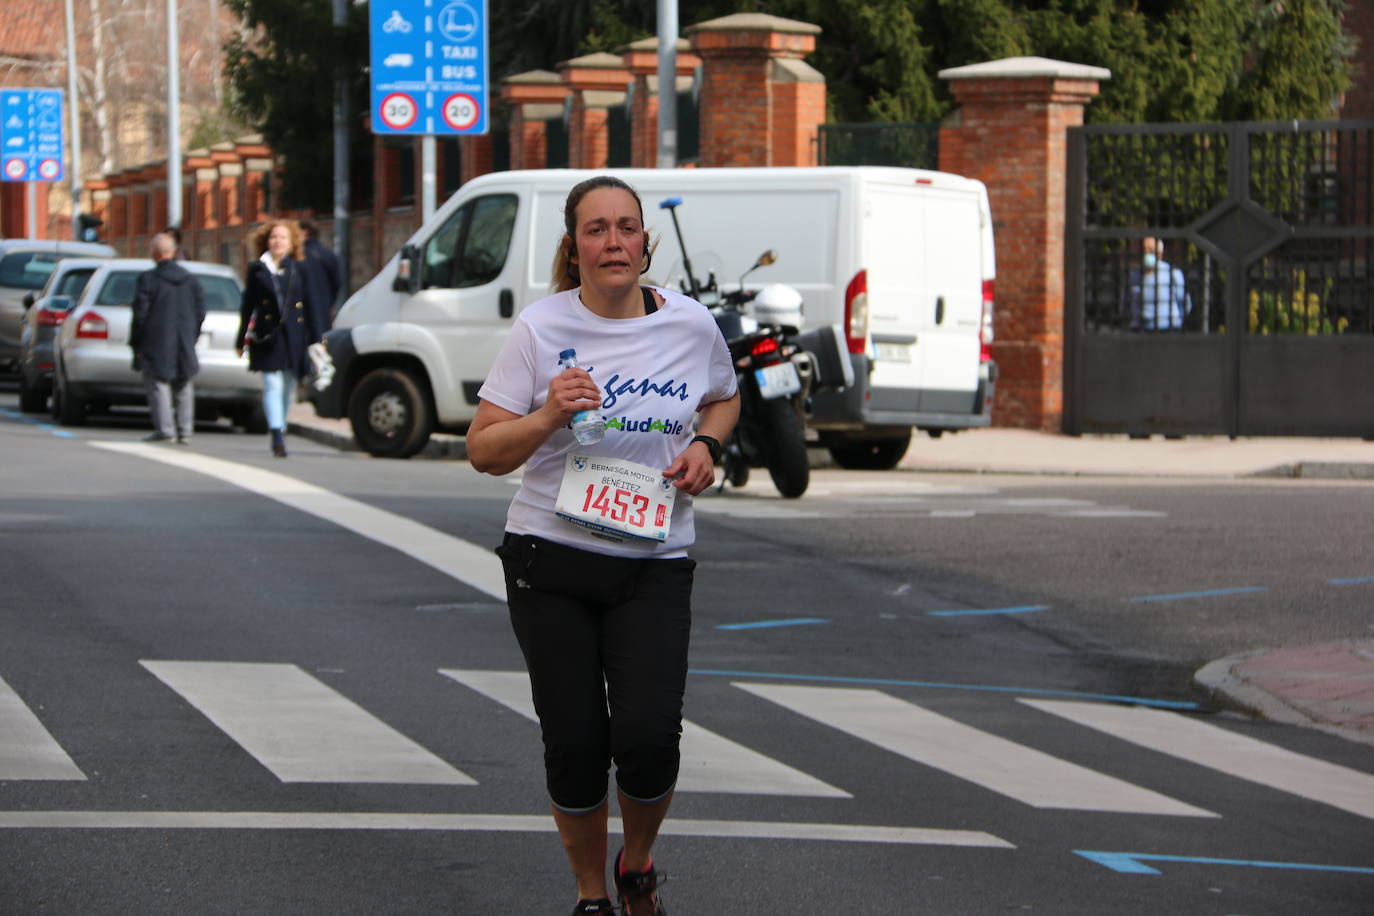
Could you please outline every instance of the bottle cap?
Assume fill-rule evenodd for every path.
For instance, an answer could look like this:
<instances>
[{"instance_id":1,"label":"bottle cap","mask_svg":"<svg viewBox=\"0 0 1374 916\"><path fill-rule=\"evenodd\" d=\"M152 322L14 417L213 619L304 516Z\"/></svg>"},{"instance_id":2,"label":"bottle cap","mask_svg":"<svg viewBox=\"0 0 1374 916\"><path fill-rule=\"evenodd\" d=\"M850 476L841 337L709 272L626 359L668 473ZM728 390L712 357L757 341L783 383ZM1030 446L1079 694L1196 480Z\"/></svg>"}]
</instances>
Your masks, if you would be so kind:
<instances>
[{"instance_id":1,"label":"bottle cap","mask_svg":"<svg viewBox=\"0 0 1374 916\"><path fill-rule=\"evenodd\" d=\"M559 360L565 360L576 356L576 352L574 348L569 348L561 351L559 355Z\"/></svg>"}]
</instances>

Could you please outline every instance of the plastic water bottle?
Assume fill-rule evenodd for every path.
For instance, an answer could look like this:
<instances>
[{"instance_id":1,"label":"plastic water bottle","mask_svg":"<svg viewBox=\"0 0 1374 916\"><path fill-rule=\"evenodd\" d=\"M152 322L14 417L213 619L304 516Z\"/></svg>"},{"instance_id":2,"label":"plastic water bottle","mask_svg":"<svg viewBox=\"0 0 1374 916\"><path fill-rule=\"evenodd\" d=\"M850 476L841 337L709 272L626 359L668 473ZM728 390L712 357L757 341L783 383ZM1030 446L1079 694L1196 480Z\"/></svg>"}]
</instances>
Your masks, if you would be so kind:
<instances>
[{"instance_id":1,"label":"plastic water bottle","mask_svg":"<svg viewBox=\"0 0 1374 916\"><path fill-rule=\"evenodd\" d=\"M581 445L590 445L600 441L604 438L605 423L599 407L575 412L571 418L571 426L577 442ZM559 364L563 369L578 367L575 349L569 348L559 352Z\"/></svg>"}]
</instances>

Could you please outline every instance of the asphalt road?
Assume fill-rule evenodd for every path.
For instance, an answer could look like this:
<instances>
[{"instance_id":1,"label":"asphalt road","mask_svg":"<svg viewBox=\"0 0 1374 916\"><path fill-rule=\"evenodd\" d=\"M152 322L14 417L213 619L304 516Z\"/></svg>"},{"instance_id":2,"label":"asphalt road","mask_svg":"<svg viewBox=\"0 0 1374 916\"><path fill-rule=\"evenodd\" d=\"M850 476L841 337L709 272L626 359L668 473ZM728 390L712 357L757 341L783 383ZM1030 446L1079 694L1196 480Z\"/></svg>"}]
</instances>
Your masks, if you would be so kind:
<instances>
[{"instance_id":1,"label":"asphalt road","mask_svg":"<svg viewBox=\"0 0 1374 916\"><path fill-rule=\"evenodd\" d=\"M1190 680L1201 663L1241 650L1370 635L1371 562L1366 541L1374 493L1369 484L1070 479L818 471L804 499L783 502L764 481L699 500L693 651L680 791L657 851L673 916L714 913L1367 914L1374 911L1374 762L1367 748L1318 731L1257 721L1218 706ZM490 557L514 486L451 461L384 462L297 441L289 460L272 460L263 439L203 426L190 448L138 443L147 423L137 413L66 431L18 413L13 392L0 392L0 576L0 913L567 913L573 896L543 796L539 743Z\"/></svg>"}]
</instances>

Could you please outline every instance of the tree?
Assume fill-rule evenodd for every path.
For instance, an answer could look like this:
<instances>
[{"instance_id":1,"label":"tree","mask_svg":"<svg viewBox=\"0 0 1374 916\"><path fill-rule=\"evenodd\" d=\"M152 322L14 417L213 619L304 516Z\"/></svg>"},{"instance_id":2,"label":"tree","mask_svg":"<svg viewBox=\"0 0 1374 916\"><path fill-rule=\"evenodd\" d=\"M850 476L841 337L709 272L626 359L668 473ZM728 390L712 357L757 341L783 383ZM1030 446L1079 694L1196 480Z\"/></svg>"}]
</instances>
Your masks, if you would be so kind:
<instances>
[{"instance_id":1,"label":"tree","mask_svg":"<svg viewBox=\"0 0 1374 916\"><path fill-rule=\"evenodd\" d=\"M1222 107L1228 117L1236 120L1319 119L1329 117L1339 96L1350 85L1349 62L1354 53L1352 43L1341 31L1339 22L1345 6L1344 0L1287 0L1262 5L1250 46L1255 63L1241 73L1233 92L1222 98Z\"/></svg>"},{"instance_id":2,"label":"tree","mask_svg":"<svg viewBox=\"0 0 1374 916\"><path fill-rule=\"evenodd\" d=\"M281 199L284 206L328 210L332 199L332 147L334 76L337 70L351 80L353 110L347 114L353 125L354 161L366 161L367 139L363 126L370 99L367 78L368 27L366 6L349 3L347 21L340 27L332 23L332 0L226 0L243 24L243 30L226 48L225 74L231 88L230 106L243 120L257 125L265 140L283 159Z\"/></svg>"}]
</instances>

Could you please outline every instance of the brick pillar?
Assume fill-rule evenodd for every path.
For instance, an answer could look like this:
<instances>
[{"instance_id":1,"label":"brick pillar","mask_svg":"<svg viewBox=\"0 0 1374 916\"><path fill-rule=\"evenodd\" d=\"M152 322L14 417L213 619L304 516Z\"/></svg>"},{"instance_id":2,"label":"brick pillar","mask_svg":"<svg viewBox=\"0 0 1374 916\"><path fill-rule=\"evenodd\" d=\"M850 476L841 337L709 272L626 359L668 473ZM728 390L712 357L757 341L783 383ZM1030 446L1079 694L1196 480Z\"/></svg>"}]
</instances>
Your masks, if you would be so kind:
<instances>
[{"instance_id":1,"label":"brick pillar","mask_svg":"<svg viewBox=\"0 0 1374 916\"><path fill-rule=\"evenodd\" d=\"M511 107L509 131L510 165L511 169L539 169L547 166L547 120L563 117L564 101L570 93L558 74L551 71L537 70L514 75L503 80L499 97Z\"/></svg>"},{"instance_id":2,"label":"brick pillar","mask_svg":"<svg viewBox=\"0 0 1374 916\"><path fill-rule=\"evenodd\" d=\"M939 169L981 180L987 186L994 226L997 271L993 353L999 369L994 414L994 424L1059 432L1063 427L1064 247L1067 128L1082 124L1084 107L1098 94L1100 80L1110 79L1110 70L1031 56L942 70L938 76L950 81L957 108L940 127Z\"/></svg>"},{"instance_id":3,"label":"brick pillar","mask_svg":"<svg viewBox=\"0 0 1374 916\"><path fill-rule=\"evenodd\" d=\"M815 50L819 26L764 14L740 13L694 25L684 30L703 63L700 112L701 166L783 166L815 164L811 143L824 116L825 96L824 77L800 59Z\"/></svg>"},{"instance_id":4,"label":"brick pillar","mask_svg":"<svg viewBox=\"0 0 1374 916\"><path fill-rule=\"evenodd\" d=\"M493 171L493 149L490 135L470 135L459 136L460 156L460 184L464 184L472 179Z\"/></svg>"},{"instance_id":5,"label":"brick pillar","mask_svg":"<svg viewBox=\"0 0 1374 916\"><path fill-rule=\"evenodd\" d=\"M563 62L558 65L562 82L570 90L572 101L569 128L569 168L604 169L608 165L609 141L607 130L607 108L623 104L631 78L620 57L607 53L595 53Z\"/></svg>"},{"instance_id":6,"label":"brick pillar","mask_svg":"<svg viewBox=\"0 0 1374 916\"><path fill-rule=\"evenodd\" d=\"M658 91L658 38L651 37L630 44L620 49L623 63L634 78L633 86L631 120L632 130L632 166L638 168L652 168L657 166L659 98ZM690 44L686 38L678 40L676 50L676 83L672 91L677 92L689 87L702 59L690 52Z\"/></svg>"}]
</instances>

